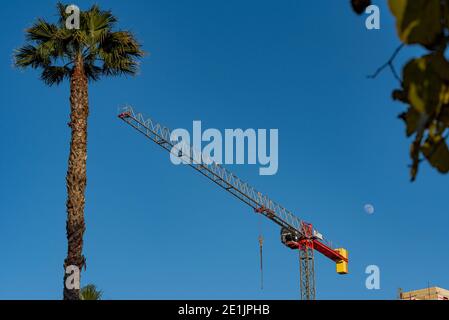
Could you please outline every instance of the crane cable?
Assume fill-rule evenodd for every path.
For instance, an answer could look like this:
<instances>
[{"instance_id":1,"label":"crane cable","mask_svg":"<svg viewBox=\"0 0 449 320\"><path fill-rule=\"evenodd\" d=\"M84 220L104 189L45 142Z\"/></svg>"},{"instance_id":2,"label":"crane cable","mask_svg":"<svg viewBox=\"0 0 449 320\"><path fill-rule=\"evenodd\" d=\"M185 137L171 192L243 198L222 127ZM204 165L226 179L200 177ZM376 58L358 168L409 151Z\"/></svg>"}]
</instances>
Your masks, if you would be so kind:
<instances>
[{"instance_id":1,"label":"crane cable","mask_svg":"<svg viewBox=\"0 0 449 320\"><path fill-rule=\"evenodd\" d=\"M259 243L260 263L260 273L261 279L260 277L261 285L261 289L262 291L264 286L263 267L263 243L264 239L262 234L262 230L261 221L259 218L259 235L258 239Z\"/></svg>"},{"instance_id":2,"label":"crane cable","mask_svg":"<svg viewBox=\"0 0 449 320\"><path fill-rule=\"evenodd\" d=\"M259 235L259 239L260 257L260 263L261 281L261 290L263 290L263 271L263 240L264 240L262 235Z\"/></svg>"}]
</instances>

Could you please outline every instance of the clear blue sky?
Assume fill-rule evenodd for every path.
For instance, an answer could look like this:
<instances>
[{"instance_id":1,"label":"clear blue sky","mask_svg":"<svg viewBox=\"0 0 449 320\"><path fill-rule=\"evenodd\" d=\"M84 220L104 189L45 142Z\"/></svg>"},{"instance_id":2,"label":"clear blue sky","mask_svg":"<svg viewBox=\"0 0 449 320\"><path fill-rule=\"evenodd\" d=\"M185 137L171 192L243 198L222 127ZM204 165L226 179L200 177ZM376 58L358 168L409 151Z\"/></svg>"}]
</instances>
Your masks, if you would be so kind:
<instances>
[{"instance_id":1,"label":"clear blue sky","mask_svg":"<svg viewBox=\"0 0 449 320\"><path fill-rule=\"evenodd\" d=\"M139 77L106 79L90 86L90 116L85 248L87 271L83 273L82 284L94 283L103 290L105 299L239 298L298 299L299 282L298 255L280 244L278 227L269 221L261 223L265 238L265 291L259 290L258 240L259 222L250 209L189 168L173 166L165 152L116 119L117 106L128 103L170 127L190 127L193 120L203 120L203 126L217 128L278 128L280 137L279 173L274 176L259 176L257 166L233 166L232 170L302 218L313 223L325 236L348 249L350 256L350 275L337 276L334 264L320 256L316 257L317 297L321 299L395 299L397 288L412 289L433 285L449 288L448 211L447 197L449 176L441 176L424 163L416 183L410 183L407 169L409 142L405 137L403 124L396 117L405 106L391 101L390 94L397 84L389 72L375 80L365 78L386 60L398 44L393 20L386 7L382 6L381 31L366 31L363 19L353 14L347 1L198 1L97 1L102 7L111 9L120 18L120 26L133 30L151 54L143 60ZM15 70L12 66L12 51L24 42L23 30L38 17L55 18L55 1L9 1L2 4L0 16L3 27L0 44L0 103L2 119L0 127L0 195L0 299L60 299L62 294L63 261L66 254L65 219L65 180L70 132L67 125L69 112L68 83L50 89L41 83L36 72ZM381 268L381 291L365 290L365 267L373 263ZM414 48L401 53L398 65L418 53ZM362 207L371 202L377 211L369 216ZM91 1L75 1L83 9L89 8Z\"/></svg>"}]
</instances>

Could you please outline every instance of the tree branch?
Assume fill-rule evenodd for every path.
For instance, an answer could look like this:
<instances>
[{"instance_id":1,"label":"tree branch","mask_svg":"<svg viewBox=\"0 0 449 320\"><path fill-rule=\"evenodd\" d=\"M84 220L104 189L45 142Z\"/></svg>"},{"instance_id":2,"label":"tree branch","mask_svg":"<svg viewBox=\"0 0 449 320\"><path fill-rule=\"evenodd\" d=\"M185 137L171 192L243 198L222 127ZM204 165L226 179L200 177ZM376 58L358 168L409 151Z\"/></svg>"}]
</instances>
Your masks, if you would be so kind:
<instances>
[{"instance_id":1,"label":"tree branch","mask_svg":"<svg viewBox=\"0 0 449 320\"><path fill-rule=\"evenodd\" d=\"M394 66L394 61L397 56L401 50L404 46L403 42L402 44L397 47L388 61L377 69L372 75L368 75L367 78L371 79L375 79L384 69L389 68L390 68L391 71L396 80L402 85L402 81L397 72Z\"/></svg>"}]
</instances>

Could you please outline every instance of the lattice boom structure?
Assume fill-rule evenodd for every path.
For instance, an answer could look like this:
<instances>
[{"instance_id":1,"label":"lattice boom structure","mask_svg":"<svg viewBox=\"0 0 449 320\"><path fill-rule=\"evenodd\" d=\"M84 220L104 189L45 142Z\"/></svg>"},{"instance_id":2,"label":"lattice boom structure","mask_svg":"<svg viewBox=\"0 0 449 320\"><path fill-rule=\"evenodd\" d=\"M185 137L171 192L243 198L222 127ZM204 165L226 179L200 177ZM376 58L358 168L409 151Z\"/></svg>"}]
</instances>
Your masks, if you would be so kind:
<instances>
[{"instance_id":1,"label":"lattice boom structure","mask_svg":"<svg viewBox=\"0 0 449 320\"><path fill-rule=\"evenodd\" d=\"M258 191L250 185L239 178L224 167L206 158L200 151L191 149L190 155L182 153L185 148L176 148L177 141L171 141L171 130L149 118L145 118L141 113L136 113L131 106L122 107L119 117L124 121L168 151L178 156L181 152L183 157L187 157L189 165L232 194L259 212L263 214L281 226L297 233L302 237L301 220L284 207L273 201L267 196ZM201 159L204 161L197 161Z\"/></svg>"}]
</instances>

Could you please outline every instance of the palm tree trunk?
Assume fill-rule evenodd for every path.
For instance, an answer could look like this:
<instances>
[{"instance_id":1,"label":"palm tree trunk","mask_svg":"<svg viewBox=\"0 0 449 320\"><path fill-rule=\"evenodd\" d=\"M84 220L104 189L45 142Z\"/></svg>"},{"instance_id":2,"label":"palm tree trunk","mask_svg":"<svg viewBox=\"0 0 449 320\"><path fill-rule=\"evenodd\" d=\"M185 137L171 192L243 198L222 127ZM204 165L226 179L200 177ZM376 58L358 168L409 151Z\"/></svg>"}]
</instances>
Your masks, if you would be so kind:
<instances>
[{"instance_id":1,"label":"palm tree trunk","mask_svg":"<svg viewBox=\"0 0 449 320\"><path fill-rule=\"evenodd\" d=\"M83 245L83 236L85 229L84 215L86 182L87 138L88 100L88 83L84 68L84 63L81 56L76 59L70 85L70 97L71 113L70 118L71 136L70 151L66 181L68 195L66 204L67 214L66 229L68 244L68 252L64 264L64 300L79 300L79 289L67 288L66 284L67 278L71 275L66 273L67 267L72 266L78 267L80 272L85 265L85 259L82 253Z\"/></svg>"}]
</instances>

